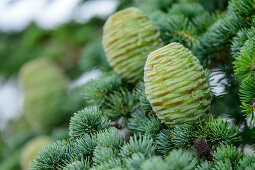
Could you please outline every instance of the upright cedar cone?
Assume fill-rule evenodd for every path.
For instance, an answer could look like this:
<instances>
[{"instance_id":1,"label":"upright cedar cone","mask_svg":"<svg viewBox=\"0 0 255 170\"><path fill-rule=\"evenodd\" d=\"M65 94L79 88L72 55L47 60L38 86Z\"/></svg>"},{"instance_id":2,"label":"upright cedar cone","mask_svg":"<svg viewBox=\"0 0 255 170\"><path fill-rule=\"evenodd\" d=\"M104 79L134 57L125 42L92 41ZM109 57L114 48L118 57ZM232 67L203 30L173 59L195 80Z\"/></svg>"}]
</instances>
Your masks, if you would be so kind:
<instances>
[{"instance_id":1,"label":"upright cedar cone","mask_svg":"<svg viewBox=\"0 0 255 170\"><path fill-rule=\"evenodd\" d=\"M38 131L46 131L50 130L53 126L58 124L66 115L63 109L64 103L66 99L66 94L68 86L68 82L66 78L62 73L58 67L49 61L45 59L35 59L37 60L30 61L23 66L20 73L20 77L25 97L23 106L24 110L25 117L28 122L32 127L34 129Z\"/></svg>"},{"instance_id":2,"label":"upright cedar cone","mask_svg":"<svg viewBox=\"0 0 255 170\"><path fill-rule=\"evenodd\" d=\"M149 53L163 46L163 43L160 37L160 32L158 27L153 23L149 19L143 12L135 8L129 8L124 10L120 11L109 17L104 26L103 39L103 43L104 49L106 53L109 64L113 67L114 71L120 75L124 79L131 83L137 82L140 79L142 79L144 65L147 57Z\"/></svg>"},{"instance_id":3,"label":"upright cedar cone","mask_svg":"<svg viewBox=\"0 0 255 170\"><path fill-rule=\"evenodd\" d=\"M194 121L198 119L210 111L209 110L211 99L209 87L206 81L205 74L201 65L198 60L189 49L178 43L172 43L151 53L148 57L144 70L145 92L147 97L158 117L167 124L171 125Z\"/></svg>"}]
</instances>

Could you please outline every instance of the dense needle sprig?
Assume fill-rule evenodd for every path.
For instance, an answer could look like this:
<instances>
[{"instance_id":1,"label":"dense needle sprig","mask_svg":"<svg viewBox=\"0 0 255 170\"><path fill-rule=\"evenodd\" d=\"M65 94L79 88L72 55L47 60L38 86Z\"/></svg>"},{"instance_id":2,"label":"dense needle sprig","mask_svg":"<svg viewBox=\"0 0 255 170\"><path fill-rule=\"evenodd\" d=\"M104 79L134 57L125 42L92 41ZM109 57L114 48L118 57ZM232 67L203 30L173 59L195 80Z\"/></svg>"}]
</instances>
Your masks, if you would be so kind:
<instances>
[{"instance_id":1,"label":"dense needle sprig","mask_svg":"<svg viewBox=\"0 0 255 170\"><path fill-rule=\"evenodd\" d=\"M185 122L186 118L201 100L197 98L189 108L183 108L186 98L178 102L178 97L172 96L175 89L176 94L194 93L196 87L200 88L202 86L195 86L184 81L182 77L178 77L179 83L174 80L169 84L185 83L174 89L164 86L164 77L155 77L156 83L149 87L151 89L158 88L160 92L155 94L156 97L148 101L143 81L136 83L129 84L114 72L108 72L97 80L92 81L82 87L86 102L92 105L76 112L71 119L69 126L69 139L62 141L58 141L42 150L33 162L32 169L90 169L149 170L156 169L160 170L179 169L195 170L212 169L242 169L255 167L255 159L251 156L246 156L238 151L239 144L243 142L240 137L241 129L230 123L231 119L226 120L213 118L211 114L206 116L201 119L190 122ZM138 0L137 4L148 16L156 25L160 28L161 37L165 43L178 42L189 48L199 59L203 66L208 67L216 65L218 61L224 61L227 69L233 70L230 74L224 87L231 87L231 83L236 84L240 81L240 97L244 114L254 121L255 99L255 39L254 0L231 0L227 8L226 1L214 0L212 6L208 6L208 1L202 0L198 2L193 2L189 0L169 1L165 0L155 1ZM187 115L178 114L184 121L178 124L168 125L155 114L157 110L163 111L161 116L175 119L169 106L176 106L177 110L185 109ZM116 52L116 58L135 48L141 53L139 46L144 43L139 37L139 33L131 36L138 37L137 43L131 43L127 50L120 47ZM157 67L165 75L172 71L179 76L179 70L175 68L180 60L173 61L168 58L164 59L165 64L176 63L172 68L164 72L165 67ZM193 60L183 66L188 75L192 70L188 70L194 65ZM211 82L209 68L206 72L206 77L202 82ZM157 61L161 62L165 53L158 55ZM166 104L169 114L159 106ZM169 55L176 55L177 52L173 50ZM158 101L159 96L163 98L163 103ZM214 12L215 8L222 10L222 12ZM147 74L148 77L153 76L156 72ZM156 67L153 59L151 68ZM128 66L123 66L123 70L128 70ZM195 88L186 89L184 85ZM115 42L109 42L109 48ZM184 52L178 51L182 57ZM119 126L123 119L125 123ZM119 30L118 34L125 34ZM243 127L248 128L246 122ZM228 58L231 62L225 62ZM121 62L116 60L114 64ZM200 72L204 72L202 66ZM175 48L180 50L179 45ZM118 22L116 17L114 22ZM234 74L238 79L234 78Z\"/></svg>"}]
</instances>

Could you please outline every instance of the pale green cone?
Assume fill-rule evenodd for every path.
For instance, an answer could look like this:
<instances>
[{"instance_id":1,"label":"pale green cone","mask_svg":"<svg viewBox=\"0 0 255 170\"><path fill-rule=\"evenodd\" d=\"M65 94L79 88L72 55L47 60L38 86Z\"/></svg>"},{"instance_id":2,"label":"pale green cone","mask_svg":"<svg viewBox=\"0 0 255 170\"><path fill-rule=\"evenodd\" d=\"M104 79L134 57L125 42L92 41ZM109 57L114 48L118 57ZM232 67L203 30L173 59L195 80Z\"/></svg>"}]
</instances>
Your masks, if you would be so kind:
<instances>
[{"instance_id":1,"label":"pale green cone","mask_svg":"<svg viewBox=\"0 0 255 170\"><path fill-rule=\"evenodd\" d=\"M41 131L49 131L52 127L56 125L66 116L64 110L62 109L65 104L66 100L67 91L68 85L68 81L65 76L56 65L45 59L35 59L37 60L30 61L23 66L20 73L20 78L24 92L24 104L23 106L25 117L28 122L34 130Z\"/></svg>"},{"instance_id":2,"label":"pale green cone","mask_svg":"<svg viewBox=\"0 0 255 170\"><path fill-rule=\"evenodd\" d=\"M109 17L104 26L103 39L103 44L105 53L106 53L109 64L113 67L114 71L120 75L124 79L131 83L137 82L138 80L142 79L143 74L143 70L146 59L149 53L163 46L163 43L160 37L160 32L158 27L152 22L148 18L143 12L137 9L132 7L118 12L113 15Z\"/></svg>"},{"instance_id":3,"label":"pale green cone","mask_svg":"<svg viewBox=\"0 0 255 170\"><path fill-rule=\"evenodd\" d=\"M178 43L172 43L153 52L148 57L144 69L145 92L150 103L151 103L153 110L162 121L169 125L180 124L197 120L209 112L211 100L210 90L202 67L199 61L192 53L189 49Z\"/></svg>"}]
</instances>

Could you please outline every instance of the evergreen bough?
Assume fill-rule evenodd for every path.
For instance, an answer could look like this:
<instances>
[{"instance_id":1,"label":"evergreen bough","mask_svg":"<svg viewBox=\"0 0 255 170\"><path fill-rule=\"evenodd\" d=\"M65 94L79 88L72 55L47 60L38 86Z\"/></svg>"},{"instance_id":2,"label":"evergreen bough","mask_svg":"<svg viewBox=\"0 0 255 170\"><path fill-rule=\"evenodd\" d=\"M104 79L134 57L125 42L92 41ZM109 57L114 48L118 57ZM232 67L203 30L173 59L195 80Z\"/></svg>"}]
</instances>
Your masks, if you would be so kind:
<instances>
[{"instance_id":1,"label":"evergreen bough","mask_svg":"<svg viewBox=\"0 0 255 170\"><path fill-rule=\"evenodd\" d=\"M233 56L234 74L241 83L240 90L240 95L243 111L253 122L255 109L254 98L254 43L254 0L231 0L227 6L225 1L205 1L193 2L188 0L170 1L165 0L155 1L147 1L139 0L137 6L149 16L134 8L122 11L110 19L105 27L106 34L119 35L108 40L109 36L104 36L104 43L108 58L117 74L110 72L98 79L83 86L85 99L91 105L74 114L69 125L69 140L58 141L42 150L33 162L32 169L117 169L121 170L132 169L143 170L157 169L161 170L176 169L198 170L207 169L251 169L255 167L255 158L239 152L237 148L241 141L240 130L237 125L232 125L229 121L213 118L209 111L211 101L210 82L209 74L204 72L200 63L205 67L210 67L217 62ZM111 30L113 26L119 27L119 23L130 11L139 13L138 17L142 18L160 29L160 34L157 29L156 36L160 35L158 42L153 38L148 46L153 45L153 50L146 51L147 62L150 62L145 67L145 87L141 78L137 71L144 70L144 63L139 63L139 69L123 54L130 54L131 59L143 50L139 48L139 42L133 40L129 43L128 38L121 39L124 34L115 28ZM124 43L126 53L122 53L120 47L114 52L114 56L110 56L112 48L110 44L118 41ZM124 32L130 33L131 38L136 37L136 30L131 29L141 25L131 25L137 24L137 20L130 22L129 30L122 28ZM183 85L176 88L170 89L176 84L185 82L186 90ZM166 46L158 50L154 48L156 43L158 48L162 45L161 38ZM215 9L225 10L227 11L215 13ZM230 82L238 81L231 76ZM194 96L195 100L188 100L190 96ZM132 50L131 48L136 42L137 46ZM168 80L177 75L177 79ZM172 113L173 117L169 113L173 107ZM156 57L150 61L151 56ZM122 120L126 121L120 126ZM200 85L196 83L201 80ZM154 67L159 63L158 67ZM177 100L179 96L181 100Z\"/></svg>"},{"instance_id":2,"label":"evergreen bough","mask_svg":"<svg viewBox=\"0 0 255 170\"><path fill-rule=\"evenodd\" d=\"M103 130L109 128L111 125L110 121L104 116L103 115L102 111L97 107L95 106L89 106L91 107L86 107L86 108L80 111L79 110L77 114L76 112L72 118L71 118L69 130L69 135L74 137L78 137L84 135L92 135L101 130Z\"/></svg>"}]
</instances>

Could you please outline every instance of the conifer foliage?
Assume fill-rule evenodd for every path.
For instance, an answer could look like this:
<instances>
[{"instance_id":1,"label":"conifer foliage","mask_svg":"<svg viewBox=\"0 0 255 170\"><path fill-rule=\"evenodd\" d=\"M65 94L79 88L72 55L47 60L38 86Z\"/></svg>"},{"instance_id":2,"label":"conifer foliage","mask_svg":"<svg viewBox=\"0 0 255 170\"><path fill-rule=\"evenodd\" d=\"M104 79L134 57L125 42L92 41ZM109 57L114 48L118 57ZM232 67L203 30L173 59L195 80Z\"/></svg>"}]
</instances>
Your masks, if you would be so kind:
<instances>
[{"instance_id":1,"label":"conifer foliage","mask_svg":"<svg viewBox=\"0 0 255 170\"><path fill-rule=\"evenodd\" d=\"M69 128L70 138L62 141L58 141L42 149L32 164L31 169L90 169L99 170L104 169L133 170L169 170L183 169L187 170L218 169L255 169L255 158L239 152L238 147L242 142L242 130L227 119L214 118L211 104L216 98L210 90L208 75L203 68L209 68L220 60L229 59L233 62L235 81L240 81L240 99L244 115L252 121L255 121L255 33L255 0L231 0L227 3L221 0L211 1L172 0L146 1L140 0L135 4L137 8L128 8L114 14L106 22L104 28L103 43L107 58L114 71L106 73L100 78L87 84L82 88L85 99L90 105L74 114L70 121ZM223 11L214 12L218 9Z\"/></svg>"}]
</instances>

